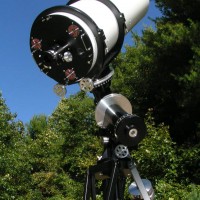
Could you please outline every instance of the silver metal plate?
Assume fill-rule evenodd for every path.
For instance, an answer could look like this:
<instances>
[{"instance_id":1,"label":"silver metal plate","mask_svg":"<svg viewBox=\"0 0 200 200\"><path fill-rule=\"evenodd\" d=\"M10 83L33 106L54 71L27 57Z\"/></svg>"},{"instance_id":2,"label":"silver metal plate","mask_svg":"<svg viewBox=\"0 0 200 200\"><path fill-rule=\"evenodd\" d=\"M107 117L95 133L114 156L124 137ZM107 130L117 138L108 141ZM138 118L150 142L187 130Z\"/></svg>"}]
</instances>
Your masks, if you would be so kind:
<instances>
[{"instance_id":1,"label":"silver metal plate","mask_svg":"<svg viewBox=\"0 0 200 200\"><path fill-rule=\"evenodd\" d=\"M132 114L132 106L127 98L120 94L110 94L104 97L104 98L100 100L96 107L95 112L95 119L97 123L97 125L103 128L106 128L109 124L109 122L105 120L105 118L106 110L109 109L110 106L117 105L123 109L123 110L129 114Z\"/></svg>"},{"instance_id":2,"label":"silver metal plate","mask_svg":"<svg viewBox=\"0 0 200 200\"><path fill-rule=\"evenodd\" d=\"M139 189L135 182L133 182L129 187L129 193L130 193L132 197L137 198L143 199L140 191L139 190ZM142 179L142 183L143 183L146 190L150 198L150 200L153 200L154 198L154 192L151 182L147 179Z\"/></svg>"}]
</instances>

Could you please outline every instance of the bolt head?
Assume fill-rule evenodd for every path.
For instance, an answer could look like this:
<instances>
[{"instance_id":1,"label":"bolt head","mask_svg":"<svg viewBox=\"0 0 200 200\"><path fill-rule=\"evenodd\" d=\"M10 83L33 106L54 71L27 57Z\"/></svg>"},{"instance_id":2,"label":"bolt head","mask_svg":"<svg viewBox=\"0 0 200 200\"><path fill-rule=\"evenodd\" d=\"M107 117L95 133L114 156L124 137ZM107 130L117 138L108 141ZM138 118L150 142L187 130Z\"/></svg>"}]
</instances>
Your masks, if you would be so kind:
<instances>
[{"instance_id":1,"label":"bolt head","mask_svg":"<svg viewBox=\"0 0 200 200\"><path fill-rule=\"evenodd\" d=\"M64 53L64 55L63 59L67 62L72 62L73 58L72 54L70 54L72 53L68 51Z\"/></svg>"},{"instance_id":2,"label":"bolt head","mask_svg":"<svg viewBox=\"0 0 200 200\"><path fill-rule=\"evenodd\" d=\"M137 129L134 128L129 131L129 136L133 138L137 137L138 133Z\"/></svg>"}]
</instances>

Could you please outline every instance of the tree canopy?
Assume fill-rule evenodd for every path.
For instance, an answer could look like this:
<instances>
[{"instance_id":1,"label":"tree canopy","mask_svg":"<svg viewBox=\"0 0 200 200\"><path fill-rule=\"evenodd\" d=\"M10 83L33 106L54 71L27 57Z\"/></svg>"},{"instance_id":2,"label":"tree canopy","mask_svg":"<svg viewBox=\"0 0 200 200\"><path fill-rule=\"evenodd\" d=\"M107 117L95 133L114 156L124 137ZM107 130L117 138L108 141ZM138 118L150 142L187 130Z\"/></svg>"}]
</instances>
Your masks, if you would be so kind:
<instances>
[{"instance_id":1,"label":"tree canopy","mask_svg":"<svg viewBox=\"0 0 200 200\"><path fill-rule=\"evenodd\" d=\"M126 52L120 55L113 64L116 68L115 78L112 83L113 90L117 92L122 93L130 99L137 112L144 116L149 108L153 108L155 120L159 123L162 122L170 126L170 133L176 142L181 143L188 141L195 143L199 143L199 129L200 119L198 115L200 107L200 69L199 65L200 55L200 40L199 38L200 22L196 20L197 16L189 15L190 12L184 8L185 12L181 12L186 16L181 18L178 12L179 8L183 8L187 3L191 9L196 7L191 5L189 1L172 1L155 1L163 13L163 17L156 19L156 31L150 28L144 29L142 37L133 33L134 46L126 46Z\"/></svg>"},{"instance_id":2,"label":"tree canopy","mask_svg":"<svg viewBox=\"0 0 200 200\"><path fill-rule=\"evenodd\" d=\"M1 102L1 112L5 126L1 126L0 137L1 146L0 159L0 186L1 194L0 199L30 199L38 200L49 199L60 200L65 199L69 200L82 199L84 182L84 174L89 166L95 164L97 157L101 155L102 149L99 139L95 134L96 129L94 118L94 105L93 100L82 93L80 93L67 99L63 99L59 104L54 113L48 118L47 123L44 129L39 131L37 123L41 125L44 115L33 117L34 123L30 132L37 130L37 137L33 138L29 133L29 129L24 130L23 123L14 121L15 116L10 113L3 100ZM168 129L164 124L156 125L150 111L145 118L146 120L148 135L140 144L137 150L132 152L132 156L137 164L142 177L146 177L152 181L156 192L156 199L166 200L170 197L183 200L191 197L195 200L195 196L199 195L199 181L200 174L198 165L200 149L198 145L187 150L183 147L178 147L171 139ZM130 199L127 194L126 199Z\"/></svg>"},{"instance_id":3,"label":"tree canopy","mask_svg":"<svg viewBox=\"0 0 200 200\"><path fill-rule=\"evenodd\" d=\"M200 2L196 0L189 1L183 0L155 0L156 5L162 11L162 17L155 19L156 29L146 28L141 36L133 33L134 46L126 46L126 51L118 56L112 63L115 73L112 83L113 92L121 93L129 99L133 106L133 112L144 117L147 127L148 135L131 154L142 177L150 179L153 184L156 195L155 200L200 200L200 172L199 168L200 162L200 120L199 116L200 106L200 23L198 10ZM87 168L95 163L102 152L101 140L96 135L97 128L94 118L94 109L95 105L92 98L81 92L67 99L62 99L51 116L39 115L34 117L25 125L20 121L16 121L16 114L11 113L0 92L0 200L8 200L12 199L21 200L25 199L30 200L77 200L82 199L85 173ZM130 199L127 193L125 199Z\"/></svg>"}]
</instances>

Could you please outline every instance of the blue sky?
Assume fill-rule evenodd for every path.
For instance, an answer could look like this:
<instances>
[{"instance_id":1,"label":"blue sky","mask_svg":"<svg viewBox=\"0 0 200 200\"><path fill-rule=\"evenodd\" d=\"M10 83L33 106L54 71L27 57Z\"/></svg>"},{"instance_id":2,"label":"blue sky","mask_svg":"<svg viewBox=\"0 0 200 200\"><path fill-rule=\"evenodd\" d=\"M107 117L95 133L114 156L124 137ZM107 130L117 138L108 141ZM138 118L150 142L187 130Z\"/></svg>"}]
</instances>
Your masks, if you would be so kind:
<instances>
[{"instance_id":1,"label":"blue sky","mask_svg":"<svg viewBox=\"0 0 200 200\"><path fill-rule=\"evenodd\" d=\"M35 115L42 114L51 115L57 106L60 100L53 92L53 87L56 83L55 81L46 76L41 72L33 60L30 52L29 43L30 30L33 22L39 13L50 7L58 5L64 5L68 2L65 0L1 0L0 25L0 90L2 93L7 105L10 109L12 113L17 113L17 119L21 120L26 123ZM140 33L144 26L153 26L154 24L147 18L149 17L154 18L159 15L159 11L154 7L154 1L151 1L149 10L147 14L138 25L134 27L133 31ZM67 88L67 97L79 91L79 85L73 85L68 87ZM124 44L130 44L131 42L130 34L128 34L125 39Z\"/></svg>"}]
</instances>

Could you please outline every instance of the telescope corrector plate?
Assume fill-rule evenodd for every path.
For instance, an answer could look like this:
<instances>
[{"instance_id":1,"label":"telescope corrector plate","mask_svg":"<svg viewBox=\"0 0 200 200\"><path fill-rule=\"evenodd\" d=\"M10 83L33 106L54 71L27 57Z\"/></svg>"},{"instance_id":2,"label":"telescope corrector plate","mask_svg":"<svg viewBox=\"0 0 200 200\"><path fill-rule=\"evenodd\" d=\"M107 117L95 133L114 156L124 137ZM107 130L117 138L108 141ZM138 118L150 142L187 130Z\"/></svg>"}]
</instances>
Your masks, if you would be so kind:
<instances>
[{"instance_id":1,"label":"telescope corrector plate","mask_svg":"<svg viewBox=\"0 0 200 200\"><path fill-rule=\"evenodd\" d=\"M74 21L82 27L89 37L93 48L93 60L90 70L91 70L96 62L97 58L98 50L96 40L91 30L84 21L83 21L79 18L74 15L70 14L71 13L60 12L56 12L50 15L58 15L63 16L72 20L73 21Z\"/></svg>"},{"instance_id":2,"label":"telescope corrector plate","mask_svg":"<svg viewBox=\"0 0 200 200\"><path fill-rule=\"evenodd\" d=\"M95 119L97 123L98 126L102 128L106 128L109 124L109 123L105 121L105 117L106 111L110 107L114 105L118 105L120 107L126 112L129 114L132 114L132 107L128 99L122 95L120 94L111 94L106 96L102 99L101 99L99 103L97 104L95 112Z\"/></svg>"}]
</instances>

